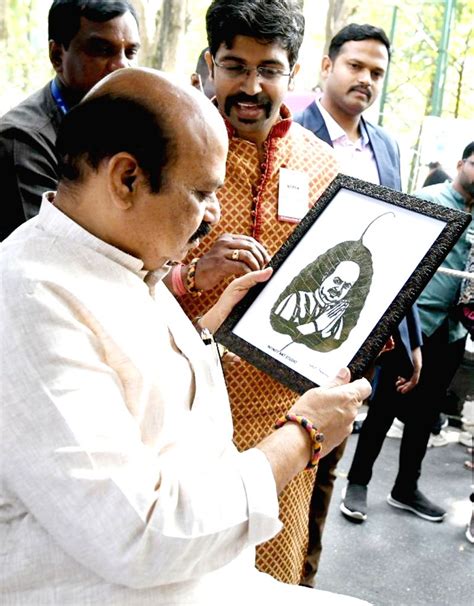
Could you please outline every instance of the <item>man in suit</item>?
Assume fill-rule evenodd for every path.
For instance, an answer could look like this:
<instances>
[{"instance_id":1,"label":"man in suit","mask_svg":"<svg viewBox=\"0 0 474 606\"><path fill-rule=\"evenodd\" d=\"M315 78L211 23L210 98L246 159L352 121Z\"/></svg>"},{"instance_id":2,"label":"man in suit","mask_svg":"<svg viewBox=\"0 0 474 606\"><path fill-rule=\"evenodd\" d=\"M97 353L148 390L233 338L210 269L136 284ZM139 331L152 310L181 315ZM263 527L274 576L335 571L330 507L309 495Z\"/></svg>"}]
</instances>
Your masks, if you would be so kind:
<instances>
[{"instance_id":1,"label":"man in suit","mask_svg":"<svg viewBox=\"0 0 474 606\"><path fill-rule=\"evenodd\" d=\"M385 130L367 121L362 114L375 102L381 89L390 59L390 43L384 31L371 25L350 24L337 33L331 41L327 55L322 60L323 93L301 113L295 116L295 120L332 146L337 155L341 172L368 181L401 190L400 157L398 145ZM365 442L374 419L378 435L384 427L377 456L391 422L387 421L395 409L401 395L409 392L417 384L421 368L421 334L417 312L416 307L409 312L394 336L395 349L381 357L377 375L383 383L388 382L388 387L383 392L384 398L390 397L391 404L381 423L376 414L379 408L377 390L358 442ZM308 552L305 564L304 584L312 586L318 567L322 548L321 539L333 489L337 464L344 453L345 441L320 463L311 501L309 520L309 539ZM350 518L358 520L366 514L367 505L366 500L367 488L357 486L353 496L353 486L349 483L346 499L357 498L356 512L350 510Z\"/></svg>"},{"instance_id":2,"label":"man in suit","mask_svg":"<svg viewBox=\"0 0 474 606\"><path fill-rule=\"evenodd\" d=\"M398 145L386 131L366 120L362 115L376 100L382 85L390 58L390 43L384 31L371 25L350 24L335 35L331 42L328 53L322 59L322 76L324 83L324 89L321 97L313 102L302 112L295 115L295 120L334 147L340 164L340 172L359 178L401 190L400 161Z\"/></svg>"}]
</instances>

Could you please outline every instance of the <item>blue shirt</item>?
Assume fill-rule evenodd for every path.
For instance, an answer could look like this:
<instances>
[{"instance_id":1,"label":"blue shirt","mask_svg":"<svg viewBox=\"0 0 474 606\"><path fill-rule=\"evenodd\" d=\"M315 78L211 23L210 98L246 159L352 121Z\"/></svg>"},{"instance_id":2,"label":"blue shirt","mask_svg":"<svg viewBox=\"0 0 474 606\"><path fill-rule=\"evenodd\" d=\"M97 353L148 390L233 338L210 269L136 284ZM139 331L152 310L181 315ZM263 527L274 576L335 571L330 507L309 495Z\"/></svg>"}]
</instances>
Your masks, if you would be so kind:
<instances>
[{"instance_id":1,"label":"blue shirt","mask_svg":"<svg viewBox=\"0 0 474 606\"><path fill-rule=\"evenodd\" d=\"M423 333L430 337L448 318L449 326L449 343L466 337L467 331L457 319L454 313L455 307L458 302L461 280L456 277L437 272L422 292L417 302L422 326ZM455 190L449 181L424 188L413 195L449 208L466 211L465 199ZM473 236L474 223L471 219L471 222L440 266L456 270L464 270L466 265Z\"/></svg>"}]
</instances>

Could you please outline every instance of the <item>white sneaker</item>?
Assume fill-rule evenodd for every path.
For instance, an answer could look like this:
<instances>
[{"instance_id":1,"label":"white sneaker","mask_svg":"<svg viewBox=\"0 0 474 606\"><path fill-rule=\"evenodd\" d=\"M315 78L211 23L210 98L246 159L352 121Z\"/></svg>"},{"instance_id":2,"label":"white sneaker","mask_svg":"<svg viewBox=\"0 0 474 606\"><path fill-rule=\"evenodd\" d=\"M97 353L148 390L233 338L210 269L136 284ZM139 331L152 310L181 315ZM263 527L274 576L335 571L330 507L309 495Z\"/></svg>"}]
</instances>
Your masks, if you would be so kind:
<instances>
[{"instance_id":1,"label":"white sneaker","mask_svg":"<svg viewBox=\"0 0 474 606\"><path fill-rule=\"evenodd\" d=\"M471 396L467 396L463 404L462 409L462 422L468 424L474 424L474 398Z\"/></svg>"},{"instance_id":2,"label":"white sneaker","mask_svg":"<svg viewBox=\"0 0 474 606\"><path fill-rule=\"evenodd\" d=\"M448 445L451 442L448 437L446 432L442 430L441 430L439 434L431 434L428 443L428 448L433 447L439 447Z\"/></svg>"},{"instance_id":3,"label":"white sneaker","mask_svg":"<svg viewBox=\"0 0 474 606\"><path fill-rule=\"evenodd\" d=\"M404 425L404 423L397 418L394 418L394 420L391 426L386 434L386 437L397 439L401 439L403 435Z\"/></svg>"},{"instance_id":4,"label":"white sneaker","mask_svg":"<svg viewBox=\"0 0 474 606\"><path fill-rule=\"evenodd\" d=\"M473 447L474 443L474 439L472 434L468 431L464 431L459 433L458 439L459 443L467 447Z\"/></svg>"}]
</instances>

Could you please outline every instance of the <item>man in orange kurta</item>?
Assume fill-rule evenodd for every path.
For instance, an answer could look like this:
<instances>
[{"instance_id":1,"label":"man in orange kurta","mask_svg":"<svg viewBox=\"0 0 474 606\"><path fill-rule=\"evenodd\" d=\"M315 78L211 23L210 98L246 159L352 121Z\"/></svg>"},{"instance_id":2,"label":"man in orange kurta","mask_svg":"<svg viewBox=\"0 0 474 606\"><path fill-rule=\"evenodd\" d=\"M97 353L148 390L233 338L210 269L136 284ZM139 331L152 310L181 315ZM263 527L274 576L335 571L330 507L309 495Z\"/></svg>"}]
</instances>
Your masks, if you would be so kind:
<instances>
[{"instance_id":1,"label":"man in orange kurta","mask_svg":"<svg viewBox=\"0 0 474 606\"><path fill-rule=\"evenodd\" d=\"M171 280L178 295L189 289L192 294L181 295L181 303L191 318L199 316L215 302L231 275L238 275L263 266L287 239L310 206L315 203L337 173L337 165L332 148L292 121L290 111L281 103L299 68L296 61L304 30L304 19L300 11L290 0L276 0L270 4L261 0L241 0L230 5L223 0L214 0L206 15L209 46L207 60L216 92L215 102L226 122L229 138L229 149L225 184L217 194L221 207L221 221L200 250L202 256L176 268ZM271 431L275 422L297 398L296 394L244 361L239 359L227 365L226 376L234 423L234 440L239 449L250 448ZM289 484L280 497L280 516L285 528L273 539L257 548L257 568L285 582L299 583L306 551L308 509L315 473L305 470ZM225 39L228 31L235 32L231 39Z\"/></svg>"}]
</instances>

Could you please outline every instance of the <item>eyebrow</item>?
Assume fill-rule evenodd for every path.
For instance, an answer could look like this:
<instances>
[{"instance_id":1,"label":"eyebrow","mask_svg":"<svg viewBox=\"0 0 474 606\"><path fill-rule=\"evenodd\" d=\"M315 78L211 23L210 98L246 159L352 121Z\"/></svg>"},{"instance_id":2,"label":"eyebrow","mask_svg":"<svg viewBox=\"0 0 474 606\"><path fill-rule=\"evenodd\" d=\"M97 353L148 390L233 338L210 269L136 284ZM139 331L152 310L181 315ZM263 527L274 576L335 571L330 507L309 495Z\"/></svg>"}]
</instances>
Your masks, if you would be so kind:
<instances>
[{"instance_id":1,"label":"eyebrow","mask_svg":"<svg viewBox=\"0 0 474 606\"><path fill-rule=\"evenodd\" d=\"M225 182L220 180L216 181L215 180L212 184L213 191L216 192L220 190L224 187Z\"/></svg>"},{"instance_id":2,"label":"eyebrow","mask_svg":"<svg viewBox=\"0 0 474 606\"><path fill-rule=\"evenodd\" d=\"M116 46L116 42L112 41L105 37L95 34L91 34L87 39L87 43L98 44L107 44L110 46ZM140 42L132 42L127 44L127 48L134 48L139 49L141 46Z\"/></svg>"},{"instance_id":3,"label":"eyebrow","mask_svg":"<svg viewBox=\"0 0 474 606\"><path fill-rule=\"evenodd\" d=\"M347 59L349 62L353 62L359 64L357 65L362 65L366 66L367 65L366 61L365 61L361 59L349 56L348 55ZM383 73L385 73L385 69L380 66L376 66L378 67L372 67L371 70L373 71L377 70Z\"/></svg>"},{"instance_id":4,"label":"eyebrow","mask_svg":"<svg viewBox=\"0 0 474 606\"><path fill-rule=\"evenodd\" d=\"M211 186L210 189L217 191L221 189L224 185L224 181L219 180L208 184Z\"/></svg>"},{"instance_id":5,"label":"eyebrow","mask_svg":"<svg viewBox=\"0 0 474 606\"><path fill-rule=\"evenodd\" d=\"M245 60L240 57L229 54L230 55L225 55L218 60L221 61L235 61L244 64L248 64ZM284 68L285 66L280 60L276 59L266 59L259 63L259 65L276 65L280 66Z\"/></svg>"}]
</instances>

